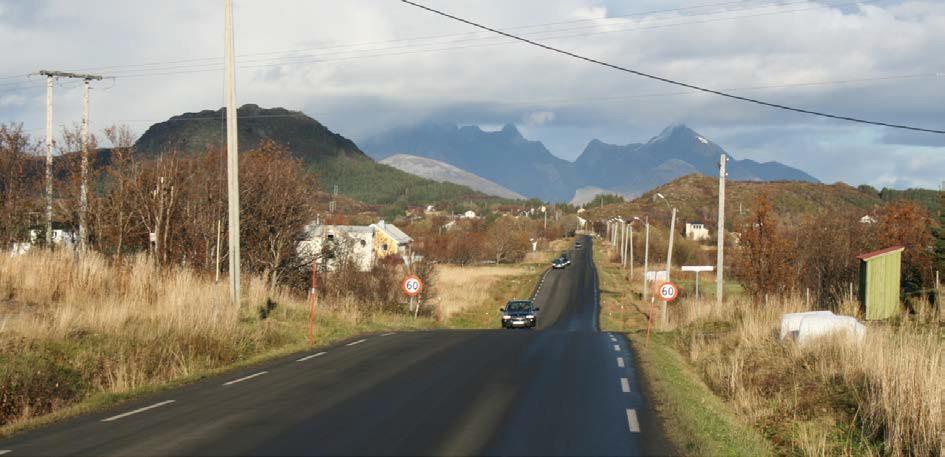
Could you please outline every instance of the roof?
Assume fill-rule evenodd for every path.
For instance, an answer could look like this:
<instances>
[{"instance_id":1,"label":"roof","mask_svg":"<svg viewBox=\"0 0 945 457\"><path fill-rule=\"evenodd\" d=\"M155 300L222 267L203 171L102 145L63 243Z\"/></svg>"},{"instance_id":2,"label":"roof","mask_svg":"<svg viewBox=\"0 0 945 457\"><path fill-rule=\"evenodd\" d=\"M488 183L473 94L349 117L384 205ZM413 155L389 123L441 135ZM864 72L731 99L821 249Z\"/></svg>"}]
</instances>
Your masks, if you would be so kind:
<instances>
[{"instance_id":1,"label":"roof","mask_svg":"<svg viewBox=\"0 0 945 457\"><path fill-rule=\"evenodd\" d=\"M857 259L867 261L877 257L892 253L897 252L904 250L904 246L895 246L887 248L881 250L875 251L857 256Z\"/></svg>"},{"instance_id":2,"label":"roof","mask_svg":"<svg viewBox=\"0 0 945 457\"><path fill-rule=\"evenodd\" d=\"M376 228L382 231L392 238L396 242L399 244L405 244L409 243L414 240L398 228L392 224L381 221L377 224L372 224L371 228L372 227Z\"/></svg>"},{"instance_id":3,"label":"roof","mask_svg":"<svg viewBox=\"0 0 945 457\"><path fill-rule=\"evenodd\" d=\"M306 227L306 233L311 236L321 236L327 233L338 233L353 234L357 233L364 234L373 234L373 228L370 226L358 226L336 225L320 225L312 224Z\"/></svg>"}]
</instances>

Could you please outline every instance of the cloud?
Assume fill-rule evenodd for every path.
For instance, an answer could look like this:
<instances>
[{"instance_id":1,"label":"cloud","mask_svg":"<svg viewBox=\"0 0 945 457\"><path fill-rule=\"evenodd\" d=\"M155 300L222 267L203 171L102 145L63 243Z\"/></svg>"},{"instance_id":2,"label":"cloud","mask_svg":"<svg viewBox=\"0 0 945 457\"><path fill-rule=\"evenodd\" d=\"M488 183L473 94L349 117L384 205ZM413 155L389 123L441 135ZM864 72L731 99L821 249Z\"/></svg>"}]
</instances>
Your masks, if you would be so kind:
<instances>
[{"instance_id":1,"label":"cloud","mask_svg":"<svg viewBox=\"0 0 945 457\"><path fill-rule=\"evenodd\" d=\"M573 160L591 137L614 143L644 142L672 122L684 122L743 158L782 161L829 181L874 182L891 179L925 184L933 174L943 175L943 144L935 139L785 112L697 93L582 62L501 38L396 2L353 0L327 3L298 0L275 2L236 1L238 102L303 110L334 130L357 140L396 126L428 121L483 125L525 123L531 138L543 140L554 153ZM945 68L945 3L933 0L894 0L836 8L824 2L757 3L743 2L706 7L703 0L619 2L612 0L540 0L500 1L427 0L432 6L569 50L650 73L784 104L883 121L940 128L945 88L937 74ZM100 85L92 94L92 128L128 121L136 131L181 112L222 106L222 4L179 0L146 3L114 0L35 2L0 0L0 39L7 48L25 51L5 54L4 75L32 73L41 68L89 69L118 77L112 90ZM10 82L39 86L33 82L0 79L0 120L22 121L27 130L44 126L44 92L41 86L11 91ZM55 89L55 123L79 120L82 91L68 86ZM888 167L888 157L903 158L913 154L925 160L924 168ZM910 76L896 79L857 81L869 77Z\"/></svg>"},{"instance_id":2,"label":"cloud","mask_svg":"<svg viewBox=\"0 0 945 457\"><path fill-rule=\"evenodd\" d=\"M539 111L537 112L533 112L528 114L523 120L527 126L532 127L536 127L551 123L555 120L555 113L550 111Z\"/></svg>"},{"instance_id":3,"label":"cloud","mask_svg":"<svg viewBox=\"0 0 945 457\"><path fill-rule=\"evenodd\" d=\"M934 147L941 148L945 148L945 135L939 134L920 132L913 132L901 130L888 129L883 135L881 139L882 143L887 144L908 145Z\"/></svg>"}]
</instances>

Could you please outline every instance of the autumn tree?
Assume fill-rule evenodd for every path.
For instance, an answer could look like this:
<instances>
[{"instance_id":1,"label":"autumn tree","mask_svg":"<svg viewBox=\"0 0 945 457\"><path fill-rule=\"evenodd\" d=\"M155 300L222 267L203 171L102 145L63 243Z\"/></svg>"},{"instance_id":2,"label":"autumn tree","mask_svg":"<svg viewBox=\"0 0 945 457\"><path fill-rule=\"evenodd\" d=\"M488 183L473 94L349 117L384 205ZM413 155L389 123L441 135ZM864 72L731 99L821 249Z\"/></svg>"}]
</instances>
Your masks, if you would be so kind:
<instances>
[{"instance_id":1,"label":"autumn tree","mask_svg":"<svg viewBox=\"0 0 945 457\"><path fill-rule=\"evenodd\" d=\"M0 243L7 248L11 242L24 240L30 224L30 214L38 211L36 196L40 185L37 164L33 158L37 150L36 145L22 129L22 125L0 124L0 212Z\"/></svg>"},{"instance_id":2,"label":"autumn tree","mask_svg":"<svg viewBox=\"0 0 945 457\"><path fill-rule=\"evenodd\" d=\"M934 255L935 269L941 274L945 274L945 188L939 194L940 201L939 206L939 223L934 232L935 240Z\"/></svg>"},{"instance_id":3,"label":"autumn tree","mask_svg":"<svg viewBox=\"0 0 945 457\"><path fill-rule=\"evenodd\" d=\"M734 274L749 293L758 298L767 294L784 294L794 287L796 273L792 267L792 257L791 244L778 227L778 221L772 210L772 206L767 196L763 194L757 198L754 211L736 226L740 236L740 247L736 250L734 258Z\"/></svg>"},{"instance_id":4,"label":"autumn tree","mask_svg":"<svg viewBox=\"0 0 945 457\"><path fill-rule=\"evenodd\" d=\"M302 236L304 227L316 218L314 203L317 187L314 176L307 172L300 161L292 158L286 148L271 142L264 142L258 149L240 155L241 249L248 270L263 274L270 285L275 285L287 270L300 267L297 263L296 247Z\"/></svg>"},{"instance_id":5,"label":"autumn tree","mask_svg":"<svg viewBox=\"0 0 945 457\"><path fill-rule=\"evenodd\" d=\"M908 292L916 291L922 289L924 284L929 284L931 279L932 255L929 249L932 245L931 221L927 211L924 207L910 201L900 200L884 205L877 213L878 221L876 239L881 247L900 245L904 247L902 258L902 287Z\"/></svg>"},{"instance_id":6,"label":"autumn tree","mask_svg":"<svg viewBox=\"0 0 945 457\"><path fill-rule=\"evenodd\" d=\"M795 243L794 252L796 257L795 270L798 275L799 287L810 289L816 300L836 303L847 293L850 284L858 281L859 263L856 256L874 249L874 242L871 236L871 224L860 223L860 214L854 211L822 211L808 215L802 219L795 231Z\"/></svg>"}]
</instances>

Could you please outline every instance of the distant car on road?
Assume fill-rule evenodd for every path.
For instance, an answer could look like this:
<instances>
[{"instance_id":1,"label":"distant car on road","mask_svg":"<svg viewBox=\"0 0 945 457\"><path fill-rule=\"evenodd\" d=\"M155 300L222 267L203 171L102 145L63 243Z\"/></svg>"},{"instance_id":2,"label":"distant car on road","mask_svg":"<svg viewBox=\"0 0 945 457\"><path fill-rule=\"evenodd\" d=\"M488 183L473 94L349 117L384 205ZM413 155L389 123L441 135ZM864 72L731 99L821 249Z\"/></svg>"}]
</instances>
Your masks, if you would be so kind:
<instances>
[{"instance_id":1,"label":"distant car on road","mask_svg":"<svg viewBox=\"0 0 945 457\"><path fill-rule=\"evenodd\" d=\"M575 249L581 249L583 247L583 243L580 241L576 241L574 247L575 245Z\"/></svg>"},{"instance_id":2,"label":"distant car on road","mask_svg":"<svg viewBox=\"0 0 945 457\"><path fill-rule=\"evenodd\" d=\"M571 261L570 256L566 253L562 253L560 257L564 263L566 267L571 265Z\"/></svg>"},{"instance_id":3,"label":"distant car on road","mask_svg":"<svg viewBox=\"0 0 945 457\"><path fill-rule=\"evenodd\" d=\"M537 313L540 308L536 307L532 301L528 300L513 300L508 302L505 308L499 308L502 313L502 326L507 329L516 328L532 328L536 326L537 322Z\"/></svg>"}]
</instances>

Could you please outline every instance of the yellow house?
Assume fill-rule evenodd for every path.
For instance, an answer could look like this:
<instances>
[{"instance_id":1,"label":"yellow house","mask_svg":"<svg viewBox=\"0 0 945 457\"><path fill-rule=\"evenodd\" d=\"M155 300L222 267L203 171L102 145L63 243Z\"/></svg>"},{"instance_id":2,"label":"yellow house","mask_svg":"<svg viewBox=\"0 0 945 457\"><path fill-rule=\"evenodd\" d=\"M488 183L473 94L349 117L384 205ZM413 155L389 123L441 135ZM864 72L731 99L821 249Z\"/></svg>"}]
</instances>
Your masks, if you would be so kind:
<instances>
[{"instance_id":1,"label":"yellow house","mask_svg":"<svg viewBox=\"0 0 945 457\"><path fill-rule=\"evenodd\" d=\"M374 249L376 258L381 259L393 255L407 256L409 247L413 240L407 235L394 225L381 220L376 224L370 226L374 229Z\"/></svg>"}]
</instances>

